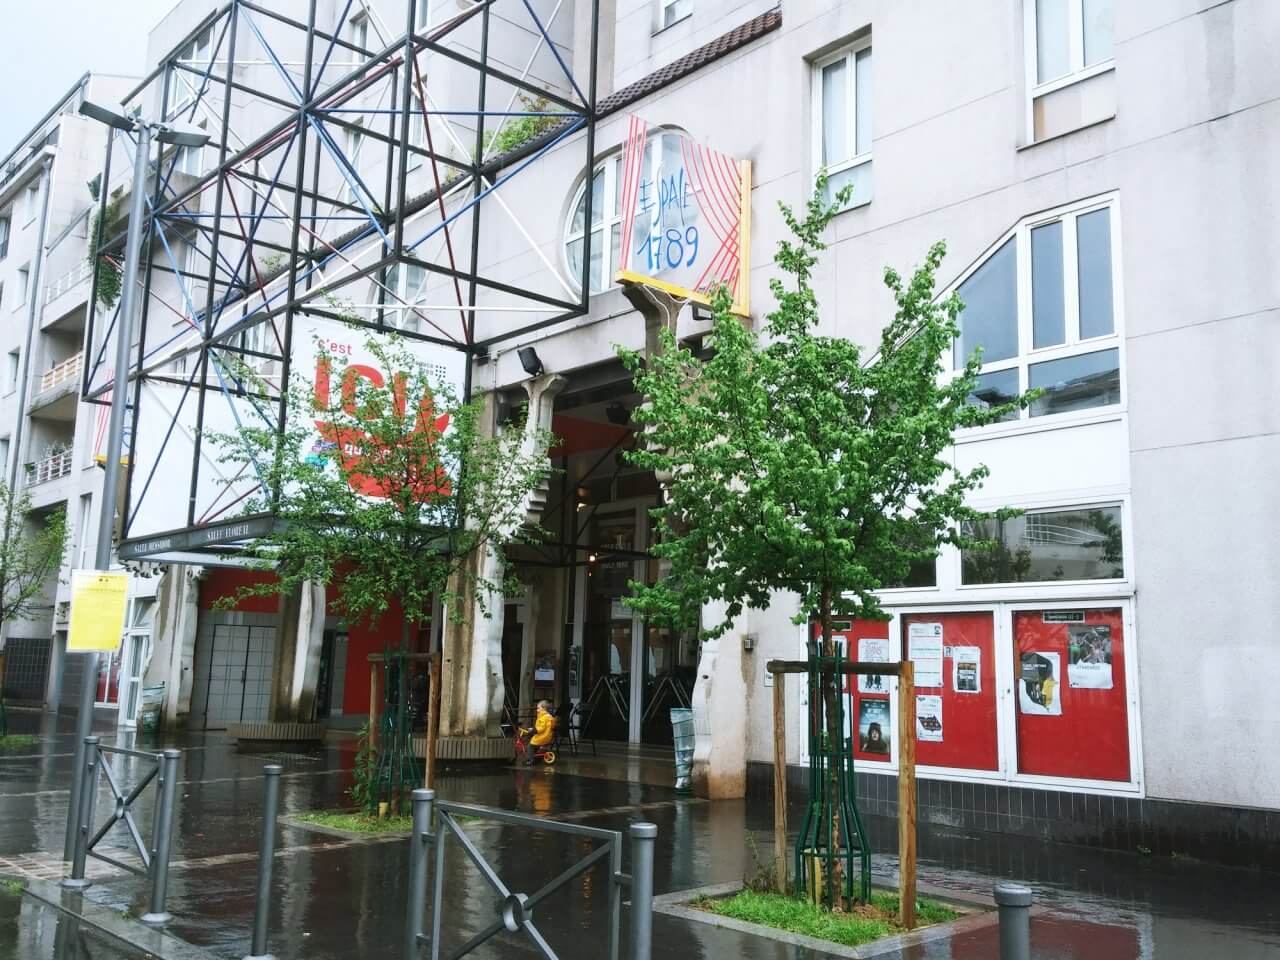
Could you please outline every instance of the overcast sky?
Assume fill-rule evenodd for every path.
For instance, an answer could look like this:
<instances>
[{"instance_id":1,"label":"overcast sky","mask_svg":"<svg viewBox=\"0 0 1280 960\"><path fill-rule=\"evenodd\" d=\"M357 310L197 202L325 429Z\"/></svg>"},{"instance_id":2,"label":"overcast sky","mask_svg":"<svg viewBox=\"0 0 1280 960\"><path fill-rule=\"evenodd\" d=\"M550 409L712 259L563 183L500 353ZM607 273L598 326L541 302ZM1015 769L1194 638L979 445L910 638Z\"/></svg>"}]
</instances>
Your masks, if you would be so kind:
<instances>
[{"instance_id":1,"label":"overcast sky","mask_svg":"<svg viewBox=\"0 0 1280 960\"><path fill-rule=\"evenodd\" d=\"M9 153L21 138L86 71L142 76L144 69L146 33L176 4L177 0L0 0L0 33L5 37L4 57L0 59L0 158Z\"/></svg>"}]
</instances>

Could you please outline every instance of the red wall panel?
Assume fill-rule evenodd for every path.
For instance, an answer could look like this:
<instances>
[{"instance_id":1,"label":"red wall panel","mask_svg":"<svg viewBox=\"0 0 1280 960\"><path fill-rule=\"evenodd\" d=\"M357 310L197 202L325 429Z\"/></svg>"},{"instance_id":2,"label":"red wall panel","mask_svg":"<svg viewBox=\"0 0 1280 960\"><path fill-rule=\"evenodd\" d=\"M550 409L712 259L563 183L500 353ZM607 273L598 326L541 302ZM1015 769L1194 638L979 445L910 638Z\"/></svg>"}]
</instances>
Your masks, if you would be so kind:
<instances>
[{"instance_id":1,"label":"red wall panel","mask_svg":"<svg viewBox=\"0 0 1280 960\"><path fill-rule=\"evenodd\" d=\"M989 612L957 612L953 613L923 613L904 615L901 619L901 634L906 644L910 623L941 623L943 628L943 687L926 688L917 686L916 695L939 695L942 699L943 740L939 742L917 738L916 753L917 764L979 770L996 770L998 766L997 700L993 615ZM948 652L956 646L970 646L980 649L979 693L957 692L954 683L954 659Z\"/></svg>"},{"instance_id":2,"label":"red wall panel","mask_svg":"<svg viewBox=\"0 0 1280 960\"><path fill-rule=\"evenodd\" d=\"M273 574L238 568L215 567L210 569L200 587L200 607L207 610L212 608L214 602L222 598L231 596L239 587L268 582L274 579ZM279 610L279 597L272 595L246 598L237 603L234 609L241 612L278 614Z\"/></svg>"},{"instance_id":3,"label":"red wall panel","mask_svg":"<svg viewBox=\"0 0 1280 960\"><path fill-rule=\"evenodd\" d=\"M1013 613L1016 685L1022 687L1019 665L1023 652L1057 653L1062 676L1058 677L1055 696L1060 697L1061 715L1034 715L1025 713L1018 699L1021 691L1015 689L1015 701L1019 772L1030 774L1127 782L1131 779L1126 687L1126 663L1122 610L1118 608L1083 611L1084 623L1109 625L1111 632L1111 689L1072 687L1069 681L1069 623L1044 622L1044 611L1017 611Z\"/></svg>"}]
</instances>

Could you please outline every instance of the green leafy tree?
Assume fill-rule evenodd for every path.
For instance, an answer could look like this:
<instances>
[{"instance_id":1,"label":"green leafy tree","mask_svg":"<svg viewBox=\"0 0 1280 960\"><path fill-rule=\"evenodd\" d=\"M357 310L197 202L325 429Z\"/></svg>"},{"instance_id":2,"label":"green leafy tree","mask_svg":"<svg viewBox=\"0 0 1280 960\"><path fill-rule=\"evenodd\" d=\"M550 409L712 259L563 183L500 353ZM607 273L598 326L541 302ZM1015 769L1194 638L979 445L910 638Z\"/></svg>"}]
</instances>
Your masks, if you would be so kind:
<instances>
[{"instance_id":1,"label":"green leafy tree","mask_svg":"<svg viewBox=\"0 0 1280 960\"><path fill-rule=\"evenodd\" d=\"M620 351L646 401L633 415L645 427L647 443L628 456L666 479L664 503L653 511L660 531L652 553L669 564L668 574L651 585L631 583L631 603L655 618L721 635L747 608L764 609L781 590L799 596L797 622L819 622L822 656L835 656L834 619L883 617L876 591L906 578L914 561L933 559L943 543L962 544L962 524L984 517L965 503L989 471L981 466L958 472L946 455L956 429L989 423L1030 400L985 408L969 403L981 361L975 353L956 377L945 376L962 306L957 296L935 301L935 274L946 249L938 242L907 282L892 268L883 277L897 305L874 353L845 338L821 335L812 278L824 231L839 206L824 204L822 178L801 216L781 206L792 238L780 242L775 262L781 276L770 283L777 305L758 335L731 312L728 292L715 294L709 359L697 358L664 330L656 357ZM840 743L837 680L830 674L821 695L830 743ZM720 622L701 624L703 611L712 600L725 604ZM833 794L832 847L839 849L839 827ZM835 876L828 889L842 890L842 877Z\"/></svg>"},{"instance_id":2,"label":"green leafy tree","mask_svg":"<svg viewBox=\"0 0 1280 960\"><path fill-rule=\"evenodd\" d=\"M0 630L15 621L32 619L49 606L45 592L50 578L59 570L66 547L67 530L64 509L57 509L37 518L33 517L29 495L12 489L0 479L0 526ZM3 688L0 686L0 736L7 735L7 722L3 701Z\"/></svg>"},{"instance_id":3,"label":"green leafy tree","mask_svg":"<svg viewBox=\"0 0 1280 960\"><path fill-rule=\"evenodd\" d=\"M463 401L394 335L365 341L382 371L395 371L380 383L347 369L353 364L322 351L318 357L320 388L298 375L289 388L286 427L246 423L233 434L210 435L224 463L253 465L262 485L245 503L244 514L272 514L279 519L270 532L251 541L244 551L252 567L274 574L262 582L243 586L218 602L228 607L248 597L286 594L316 581L333 587L330 611L348 623L376 626L395 605L404 614L399 651L407 652L411 629L429 619L436 601L442 600L454 619L464 619L472 595L480 601L509 587L503 565L492 577L475 558L486 551L500 551L511 541L539 537L540 531L524 514L529 495L547 477L550 435L514 424L495 436L483 428L484 406ZM397 719L394 731L375 731L381 771L408 742L408 723ZM402 775L391 771L391 796L382 782L382 798L398 804ZM401 669L398 704L405 705L404 677Z\"/></svg>"}]
</instances>

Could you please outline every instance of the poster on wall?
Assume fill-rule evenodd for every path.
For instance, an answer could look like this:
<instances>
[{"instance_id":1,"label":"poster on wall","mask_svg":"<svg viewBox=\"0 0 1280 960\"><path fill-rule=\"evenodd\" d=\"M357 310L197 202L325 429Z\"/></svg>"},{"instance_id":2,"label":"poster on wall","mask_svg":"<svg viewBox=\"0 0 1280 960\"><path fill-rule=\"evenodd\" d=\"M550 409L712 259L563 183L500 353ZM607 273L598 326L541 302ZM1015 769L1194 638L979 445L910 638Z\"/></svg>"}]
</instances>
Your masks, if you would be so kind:
<instances>
[{"instance_id":1,"label":"poster on wall","mask_svg":"<svg viewBox=\"0 0 1280 960\"><path fill-rule=\"evenodd\" d=\"M1070 688L1113 689L1112 661L1112 643L1111 626L1104 624L1073 624L1068 626L1068 680Z\"/></svg>"},{"instance_id":2,"label":"poster on wall","mask_svg":"<svg viewBox=\"0 0 1280 960\"><path fill-rule=\"evenodd\" d=\"M1019 669L1019 703L1021 712L1028 715L1059 716L1062 712L1060 693L1061 666L1059 652L1023 651L1021 655Z\"/></svg>"},{"instance_id":3,"label":"poster on wall","mask_svg":"<svg viewBox=\"0 0 1280 960\"><path fill-rule=\"evenodd\" d=\"M867 753L888 755L890 751L890 710L888 701L880 699L863 699L859 701L858 720L859 747L862 752Z\"/></svg>"},{"instance_id":4,"label":"poster on wall","mask_svg":"<svg viewBox=\"0 0 1280 960\"><path fill-rule=\"evenodd\" d=\"M957 693L976 694L981 693L981 648L974 646L957 646L952 648L953 680L953 688Z\"/></svg>"},{"instance_id":5,"label":"poster on wall","mask_svg":"<svg viewBox=\"0 0 1280 960\"><path fill-rule=\"evenodd\" d=\"M918 740L937 742L943 742L942 697L938 695L917 695L916 700L916 735Z\"/></svg>"},{"instance_id":6,"label":"poster on wall","mask_svg":"<svg viewBox=\"0 0 1280 960\"><path fill-rule=\"evenodd\" d=\"M914 665L915 687L943 687L943 625L939 622L933 623L910 623L908 630L909 658Z\"/></svg>"},{"instance_id":7,"label":"poster on wall","mask_svg":"<svg viewBox=\"0 0 1280 960\"><path fill-rule=\"evenodd\" d=\"M858 662L889 662L889 639L860 638L858 642ZM880 675L858 675L857 687L858 693L888 693L886 678Z\"/></svg>"}]
</instances>

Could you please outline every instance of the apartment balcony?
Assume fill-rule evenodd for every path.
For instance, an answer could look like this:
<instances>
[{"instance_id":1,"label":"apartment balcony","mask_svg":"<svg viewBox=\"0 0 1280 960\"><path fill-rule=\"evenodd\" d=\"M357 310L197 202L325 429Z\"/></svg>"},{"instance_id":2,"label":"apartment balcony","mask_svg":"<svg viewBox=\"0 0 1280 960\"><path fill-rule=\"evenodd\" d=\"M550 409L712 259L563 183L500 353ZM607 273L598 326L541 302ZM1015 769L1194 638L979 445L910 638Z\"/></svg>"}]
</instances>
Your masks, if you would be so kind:
<instances>
[{"instance_id":1,"label":"apartment balcony","mask_svg":"<svg viewBox=\"0 0 1280 960\"><path fill-rule=\"evenodd\" d=\"M92 267L87 260L83 259L69 270L45 286L42 326L45 327L56 324L63 326L67 325L62 322L70 315L79 311L82 315L90 293L92 273ZM78 326L83 327L82 316Z\"/></svg>"},{"instance_id":2,"label":"apartment balcony","mask_svg":"<svg viewBox=\"0 0 1280 960\"><path fill-rule=\"evenodd\" d=\"M74 422L76 415L83 358L82 351L55 365L43 373L34 385L30 405L30 415L41 419Z\"/></svg>"},{"instance_id":3,"label":"apartment balcony","mask_svg":"<svg viewBox=\"0 0 1280 960\"><path fill-rule=\"evenodd\" d=\"M27 487L34 487L50 483L69 476L73 471L73 452L69 449L30 464L26 483Z\"/></svg>"}]
</instances>

